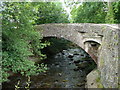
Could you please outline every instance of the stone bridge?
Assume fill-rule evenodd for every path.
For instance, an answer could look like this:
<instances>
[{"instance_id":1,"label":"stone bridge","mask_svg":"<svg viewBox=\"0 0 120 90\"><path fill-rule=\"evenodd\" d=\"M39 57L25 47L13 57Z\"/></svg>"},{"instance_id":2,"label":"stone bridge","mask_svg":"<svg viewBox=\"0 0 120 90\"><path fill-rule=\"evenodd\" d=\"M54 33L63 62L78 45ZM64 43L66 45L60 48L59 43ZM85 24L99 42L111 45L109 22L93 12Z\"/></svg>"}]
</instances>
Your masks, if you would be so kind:
<instances>
[{"instance_id":1,"label":"stone bridge","mask_svg":"<svg viewBox=\"0 0 120 90\"><path fill-rule=\"evenodd\" d=\"M95 24L85 23L79 24L73 23L75 24L44 24L38 25L34 28L37 28L35 29L42 33L43 37L54 37L63 38L72 42L76 44L85 50L92 58L97 64L100 72L101 77L101 81L104 87L118 87L118 74L119 76L118 69L118 65L119 55L118 50L120 49L119 46L120 28L119 29L118 25L112 24Z\"/></svg>"}]
</instances>

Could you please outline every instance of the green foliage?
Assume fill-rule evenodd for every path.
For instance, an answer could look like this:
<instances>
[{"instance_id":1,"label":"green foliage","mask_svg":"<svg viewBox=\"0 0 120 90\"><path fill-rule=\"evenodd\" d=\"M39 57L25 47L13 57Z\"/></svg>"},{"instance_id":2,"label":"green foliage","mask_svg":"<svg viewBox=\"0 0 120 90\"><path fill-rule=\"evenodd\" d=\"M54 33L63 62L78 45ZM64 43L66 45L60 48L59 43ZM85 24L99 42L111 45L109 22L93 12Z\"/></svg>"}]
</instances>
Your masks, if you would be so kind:
<instances>
[{"instance_id":1,"label":"green foliage","mask_svg":"<svg viewBox=\"0 0 120 90\"><path fill-rule=\"evenodd\" d=\"M75 6L73 9L71 13L72 15L72 20L73 18L72 22L75 23L120 23L120 1L116 2L111 2L107 3L103 2L85 2L77 8Z\"/></svg>"},{"instance_id":2,"label":"green foliage","mask_svg":"<svg viewBox=\"0 0 120 90\"><path fill-rule=\"evenodd\" d=\"M77 8L74 8L71 13L72 14L73 22L74 22L77 23L75 22L80 23L104 23L105 21L105 17L106 13L104 11L104 4L101 2L97 3L99 2L86 2L84 3Z\"/></svg>"},{"instance_id":3,"label":"green foliage","mask_svg":"<svg viewBox=\"0 0 120 90\"><path fill-rule=\"evenodd\" d=\"M108 10L105 20L106 18L105 22L106 20L106 23L114 23L115 22L114 15L113 8L110 2L110 5L108 6Z\"/></svg>"},{"instance_id":4,"label":"green foliage","mask_svg":"<svg viewBox=\"0 0 120 90\"><path fill-rule=\"evenodd\" d=\"M97 88L104 88L104 87L101 82L100 76L99 75L96 79L97 84Z\"/></svg>"},{"instance_id":5,"label":"green foliage","mask_svg":"<svg viewBox=\"0 0 120 90\"><path fill-rule=\"evenodd\" d=\"M19 90L20 89L19 85L20 83L20 79L15 86L15 90Z\"/></svg>"},{"instance_id":6,"label":"green foliage","mask_svg":"<svg viewBox=\"0 0 120 90\"><path fill-rule=\"evenodd\" d=\"M35 65L35 63L34 62L29 60L29 56L34 55L36 55L40 57L40 61L43 57L44 58L45 55L41 54L41 49L42 49L48 45L46 43L42 43L41 40L42 38L40 34L34 30L34 28L33 24L35 24L36 16L37 16L36 13L37 7L33 6L31 3L23 2L15 3L10 3L6 2L8 3L3 3L2 18L2 82L6 81L9 74L8 72L19 73L20 73L27 76L34 75L46 70L46 66L42 65L44 64L39 65Z\"/></svg>"},{"instance_id":7,"label":"green foliage","mask_svg":"<svg viewBox=\"0 0 120 90\"><path fill-rule=\"evenodd\" d=\"M69 23L68 18L68 16L62 7L62 4L59 2L38 2L33 4L37 4L38 6L38 17L39 17L36 21L37 24L52 23Z\"/></svg>"},{"instance_id":8,"label":"green foliage","mask_svg":"<svg viewBox=\"0 0 120 90\"><path fill-rule=\"evenodd\" d=\"M31 78L30 76L27 77L26 86L24 87L26 90L30 90ZM18 89L23 88L21 87L20 86L21 81L19 79L17 83L15 86L15 90L20 90Z\"/></svg>"},{"instance_id":9,"label":"green foliage","mask_svg":"<svg viewBox=\"0 0 120 90\"><path fill-rule=\"evenodd\" d=\"M119 2L114 2L112 3L114 15L115 22L113 23L120 23L120 0L117 1Z\"/></svg>"},{"instance_id":10,"label":"green foliage","mask_svg":"<svg viewBox=\"0 0 120 90\"><path fill-rule=\"evenodd\" d=\"M108 6L106 6L108 9L108 11L105 19L106 23L111 23L112 24L116 23L120 23L120 0L117 1L119 2L111 2L110 4L110 1Z\"/></svg>"}]
</instances>

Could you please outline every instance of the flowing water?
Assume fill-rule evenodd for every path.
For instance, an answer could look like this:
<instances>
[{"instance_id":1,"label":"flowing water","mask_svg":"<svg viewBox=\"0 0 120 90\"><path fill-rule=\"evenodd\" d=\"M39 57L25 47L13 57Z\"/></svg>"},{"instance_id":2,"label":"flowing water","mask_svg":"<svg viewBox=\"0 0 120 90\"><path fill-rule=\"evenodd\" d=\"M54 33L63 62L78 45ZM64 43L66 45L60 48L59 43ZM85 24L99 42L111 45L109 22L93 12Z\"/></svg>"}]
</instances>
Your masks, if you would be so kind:
<instances>
[{"instance_id":1,"label":"flowing water","mask_svg":"<svg viewBox=\"0 0 120 90\"><path fill-rule=\"evenodd\" d=\"M47 64L48 68L47 72L43 73L40 74L36 76L32 76L31 79L30 88L85 88L86 79L86 75L93 69L95 68L95 64L93 60L82 50L78 48L74 49L70 49L64 50L62 52L55 54L57 55L52 56L43 62L46 64ZM14 88L18 81L20 81L20 82L19 86L23 88L27 85L26 82L27 82L27 78L20 75L14 75L16 76L12 76L9 78L10 80L9 82L3 83L3 88Z\"/></svg>"}]
</instances>

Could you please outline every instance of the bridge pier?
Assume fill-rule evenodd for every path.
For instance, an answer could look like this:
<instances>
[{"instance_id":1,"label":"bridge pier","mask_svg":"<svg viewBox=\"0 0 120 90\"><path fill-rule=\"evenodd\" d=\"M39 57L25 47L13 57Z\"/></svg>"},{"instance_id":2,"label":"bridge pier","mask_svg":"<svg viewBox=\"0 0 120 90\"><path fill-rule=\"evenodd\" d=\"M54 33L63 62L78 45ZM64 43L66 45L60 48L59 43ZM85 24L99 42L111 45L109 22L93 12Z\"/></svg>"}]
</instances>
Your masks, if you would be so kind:
<instances>
[{"instance_id":1,"label":"bridge pier","mask_svg":"<svg viewBox=\"0 0 120 90\"><path fill-rule=\"evenodd\" d=\"M97 43L92 41L89 41L84 43L84 48L85 50L91 57L95 62L97 64L98 64L98 60L97 62L98 58L98 49L100 45L100 44Z\"/></svg>"}]
</instances>

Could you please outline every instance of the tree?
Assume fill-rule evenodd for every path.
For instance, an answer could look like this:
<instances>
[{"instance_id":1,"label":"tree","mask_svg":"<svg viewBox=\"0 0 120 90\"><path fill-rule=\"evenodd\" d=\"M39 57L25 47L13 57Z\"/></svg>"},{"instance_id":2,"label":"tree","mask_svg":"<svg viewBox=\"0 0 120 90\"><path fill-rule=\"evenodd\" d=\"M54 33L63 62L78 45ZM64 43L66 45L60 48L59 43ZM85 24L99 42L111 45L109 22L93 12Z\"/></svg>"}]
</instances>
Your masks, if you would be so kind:
<instances>
[{"instance_id":1,"label":"tree","mask_svg":"<svg viewBox=\"0 0 120 90\"><path fill-rule=\"evenodd\" d=\"M37 24L52 23L69 23L68 16L64 9L62 8L62 4L59 2L40 2L38 3L37 1L38 9L38 19L36 21Z\"/></svg>"},{"instance_id":2,"label":"tree","mask_svg":"<svg viewBox=\"0 0 120 90\"><path fill-rule=\"evenodd\" d=\"M105 2L85 2L77 8L75 6L73 9L71 13L72 14L73 24L74 22L77 23L120 23L120 0L116 2L107 2L109 3Z\"/></svg>"},{"instance_id":3,"label":"tree","mask_svg":"<svg viewBox=\"0 0 120 90\"><path fill-rule=\"evenodd\" d=\"M116 1L118 2L113 2L112 5L113 7L114 19L115 20L114 23L118 23L119 25L120 21L120 0Z\"/></svg>"},{"instance_id":4,"label":"tree","mask_svg":"<svg viewBox=\"0 0 120 90\"><path fill-rule=\"evenodd\" d=\"M105 9L104 11L105 5L101 2L85 2L77 8L74 8L71 13L72 14L73 22L78 23L104 23L105 22L105 18L106 14Z\"/></svg>"},{"instance_id":5,"label":"tree","mask_svg":"<svg viewBox=\"0 0 120 90\"><path fill-rule=\"evenodd\" d=\"M46 70L46 67L42 64L35 65L35 63L34 62L29 60L29 56L32 55L38 55L40 58L40 60L44 58L45 55L42 54L40 49L41 49L47 46L47 43L42 43L41 40L42 38L40 34L34 30L34 28L33 24L35 24L36 16L36 7L33 7L31 3L25 2L9 2L11 3L8 2L4 3L3 4L2 17L2 72L2 82L6 81L8 76L9 76L9 72L18 73L22 74L23 75L28 76L37 74Z\"/></svg>"},{"instance_id":6,"label":"tree","mask_svg":"<svg viewBox=\"0 0 120 90\"><path fill-rule=\"evenodd\" d=\"M105 20L106 23L114 23L115 22L115 18L114 15L115 17L114 13L113 8L111 1L110 3L109 0L108 1L107 3L109 4L107 6L108 10Z\"/></svg>"}]
</instances>

